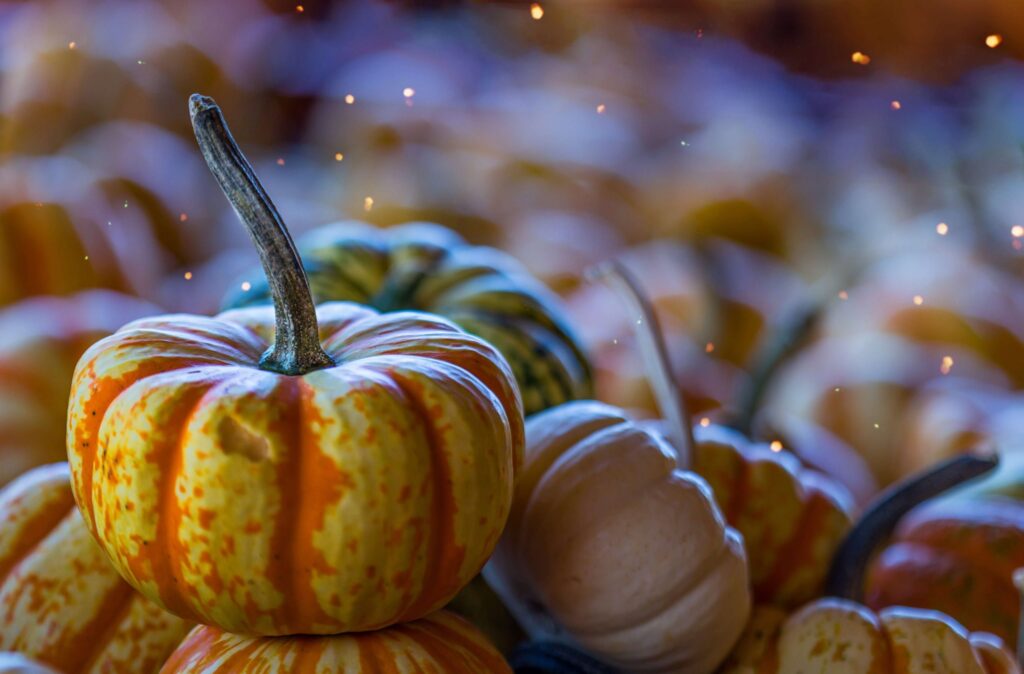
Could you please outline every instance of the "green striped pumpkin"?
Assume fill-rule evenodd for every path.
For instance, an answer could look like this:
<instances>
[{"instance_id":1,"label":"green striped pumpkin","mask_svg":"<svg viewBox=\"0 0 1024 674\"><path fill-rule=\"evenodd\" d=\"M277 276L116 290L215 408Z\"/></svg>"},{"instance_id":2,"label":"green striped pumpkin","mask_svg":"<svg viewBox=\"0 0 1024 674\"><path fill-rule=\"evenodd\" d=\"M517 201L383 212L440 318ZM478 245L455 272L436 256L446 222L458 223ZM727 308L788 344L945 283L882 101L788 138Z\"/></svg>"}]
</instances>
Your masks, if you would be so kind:
<instances>
[{"instance_id":1,"label":"green striped pumpkin","mask_svg":"<svg viewBox=\"0 0 1024 674\"><path fill-rule=\"evenodd\" d=\"M521 390L527 415L576 399L593 397L591 368L577 340L564 321L558 299L508 255L495 249L469 245L451 230L435 224L417 222L385 229L354 221L326 225L307 234L297 242L316 302L353 301L383 311L419 310L442 315L494 345L509 361ZM238 284L225 300L225 308L237 308L271 302L263 272L252 272L249 291Z\"/></svg>"}]
</instances>

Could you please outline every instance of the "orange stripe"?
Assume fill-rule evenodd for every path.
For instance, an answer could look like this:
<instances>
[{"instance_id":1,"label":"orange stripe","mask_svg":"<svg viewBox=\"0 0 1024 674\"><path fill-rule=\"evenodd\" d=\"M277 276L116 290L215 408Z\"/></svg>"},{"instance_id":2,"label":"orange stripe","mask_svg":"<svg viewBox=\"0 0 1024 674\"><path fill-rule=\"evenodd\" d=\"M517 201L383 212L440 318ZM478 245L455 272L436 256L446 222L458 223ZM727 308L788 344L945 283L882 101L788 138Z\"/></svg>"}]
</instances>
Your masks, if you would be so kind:
<instances>
[{"instance_id":1,"label":"orange stripe","mask_svg":"<svg viewBox=\"0 0 1024 674\"><path fill-rule=\"evenodd\" d=\"M823 532L833 505L827 497L816 489L810 488L809 498L802 504L802 511L793 536L780 547L774 568L755 588L755 596L762 601L779 600L777 594L782 586L789 578L792 572L802 564L815 561L806 558L806 553L812 548L815 541ZM820 580L824 583L824 571L823 567Z\"/></svg>"},{"instance_id":2,"label":"orange stripe","mask_svg":"<svg viewBox=\"0 0 1024 674\"><path fill-rule=\"evenodd\" d=\"M76 674L88 672L93 663L102 655L105 647L114 637L130 606L134 590L126 583L119 581L103 599L98 610L89 622L77 634L69 634L59 643L54 645L43 659L65 674Z\"/></svg>"},{"instance_id":3,"label":"orange stripe","mask_svg":"<svg viewBox=\"0 0 1024 674\"><path fill-rule=\"evenodd\" d=\"M406 633L432 655L437 663L443 667L445 672L453 674L464 671L468 674L479 674L478 665L483 665L487 673L503 673L510 672L509 666L501 656L488 645L481 643L482 638L474 638L437 620L432 620L419 624L415 623L407 625ZM464 658L459 658L462 662L457 662L452 656L457 652L456 647L468 653L477 662L465 662ZM452 668L465 663L465 667Z\"/></svg>"},{"instance_id":4,"label":"orange stripe","mask_svg":"<svg viewBox=\"0 0 1024 674\"><path fill-rule=\"evenodd\" d=\"M4 558L0 558L0 582L6 579L9 574L37 547L46 539L63 520L75 511L74 499L69 488L61 489L59 499L45 503L45 507L30 517L24 525L23 536L19 538L12 552Z\"/></svg>"},{"instance_id":5,"label":"orange stripe","mask_svg":"<svg viewBox=\"0 0 1024 674\"><path fill-rule=\"evenodd\" d=\"M426 567L419 596L402 613L395 622L406 622L422 617L450 592L453 579L457 577L465 553L456 546L454 530L457 507L454 500L451 472L444 452L443 443L432 421L432 414L420 398L423 385L405 377L400 373L391 371L391 377L406 396L407 403L422 424L431 459L431 475L434 485L429 534L426 538Z\"/></svg>"}]
</instances>

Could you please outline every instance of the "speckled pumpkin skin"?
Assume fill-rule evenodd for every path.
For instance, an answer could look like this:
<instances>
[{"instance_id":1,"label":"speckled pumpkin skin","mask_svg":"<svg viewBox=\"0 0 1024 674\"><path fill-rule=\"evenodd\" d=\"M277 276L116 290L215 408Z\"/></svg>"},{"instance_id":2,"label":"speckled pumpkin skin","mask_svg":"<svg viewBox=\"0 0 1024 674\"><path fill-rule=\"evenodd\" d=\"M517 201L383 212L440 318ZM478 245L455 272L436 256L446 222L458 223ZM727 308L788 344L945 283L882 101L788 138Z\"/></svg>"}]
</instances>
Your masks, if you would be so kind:
<instances>
[{"instance_id":1,"label":"speckled pumpkin skin","mask_svg":"<svg viewBox=\"0 0 1024 674\"><path fill-rule=\"evenodd\" d=\"M451 613L439 612L414 622L397 625L381 631L333 636L254 638L233 635L211 627L197 627L163 667L160 674L248 674L254 672L265 674L511 674L511 670L502 657L472 625Z\"/></svg>"},{"instance_id":2,"label":"speckled pumpkin skin","mask_svg":"<svg viewBox=\"0 0 1024 674\"><path fill-rule=\"evenodd\" d=\"M14 650L64 672L83 674L149 674L155 671L185 636L191 625L153 605L124 582L91 536L74 502L67 463L39 467L25 474L0 491L0 650ZM39 668L4 669L0 657L0 672L40 672Z\"/></svg>"},{"instance_id":3,"label":"speckled pumpkin skin","mask_svg":"<svg viewBox=\"0 0 1024 674\"><path fill-rule=\"evenodd\" d=\"M323 634L374 629L419 618L441 607L479 571L501 534L511 504L513 475L524 451L521 403L507 365L493 347L435 316L410 312L381 315L358 305L338 303L318 307L322 344L337 366L298 376L279 375L256 367L274 329L273 310L267 307L228 312L215 318L181 315L139 320L93 346L78 364L69 411L68 444L76 497L94 534L124 576L137 589L177 615L237 633L262 635Z\"/></svg>"},{"instance_id":4,"label":"speckled pumpkin skin","mask_svg":"<svg viewBox=\"0 0 1024 674\"><path fill-rule=\"evenodd\" d=\"M0 311L0 487L31 467L65 460L65 418L71 382L77 361L88 347L126 323L146 315L158 313L158 308L137 299L110 291L92 290L69 297L40 297L24 301Z\"/></svg>"},{"instance_id":5,"label":"speckled pumpkin skin","mask_svg":"<svg viewBox=\"0 0 1024 674\"><path fill-rule=\"evenodd\" d=\"M912 512L901 523L891 544L880 553L871 566L865 584L865 602L874 608L898 604L938 610L950 615L971 629L991 632L1010 642L1015 641L1018 627L1020 599L1012 580L1014 570L1024 566L1024 504L1007 498L988 498L969 502L957 501L938 502Z\"/></svg>"},{"instance_id":6,"label":"speckled pumpkin skin","mask_svg":"<svg viewBox=\"0 0 1024 674\"><path fill-rule=\"evenodd\" d=\"M836 599L823 599L808 605L788 618L782 610L772 607L757 607L742 639L720 674L806 674L824 672L831 674L1021 674L1011 653L996 636L979 632L971 633L947 616L937 612L897 607L875 613L857 603Z\"/></svg>"},{"instance_id":7,"label":"speckled pumpkin skin","mask_svg":"<svg viewBox=\"0 0 1024 674\"><path fill-rule=\"evenodd\" d=\"M708 482L727 522L741 533L747 549L755 601L792 609L821 595L833 554L852 524L853 501L846 489L818 472L804 468L792 453L771 451L768 447L750 444L739 434L717 426L699 427L693 429L697 443L693 459L693 470Z\"/></svg>"},{"instance_id":8,"label":"speckled pumpkin skin","mask_svg":"<svg viewBox=\"0 0 1024 674\"><path fill-rule=\"evenodd\" d=\"M679 470L672 449L661 435L632 420L617 408L592 401L574 401L533 416L527 422L527 451L509 523L485 576L531 635L570 640L624 671L648 674L709 674L722 662L742 631L751 605L745 550L738 534L726 524L705 482L692 472Z\"/></svg>"},{"instance_id":9,"label":"speckled pumpkin skin","mask_svg":"<svg viewBox=\"0 0 1024 674\"><path fill-rule=\"evenodd\" d=\"M464 329L490 342L506 357L520 388L527 415L572 400L593 396L591 368L573 333L561 316L563 312L556 297L534 279L511 257L495 249L468 245L450 229L427 223L414 223L382 230L361 222L345 222L322 227L297 240L315 302L352 301L384 311L407 310L427 311L447 317ZM252 272L249 291L236 290L226 299L225 307L234 308L270 302L269 291L262 272Z\"/></svg>"}]
</instances>

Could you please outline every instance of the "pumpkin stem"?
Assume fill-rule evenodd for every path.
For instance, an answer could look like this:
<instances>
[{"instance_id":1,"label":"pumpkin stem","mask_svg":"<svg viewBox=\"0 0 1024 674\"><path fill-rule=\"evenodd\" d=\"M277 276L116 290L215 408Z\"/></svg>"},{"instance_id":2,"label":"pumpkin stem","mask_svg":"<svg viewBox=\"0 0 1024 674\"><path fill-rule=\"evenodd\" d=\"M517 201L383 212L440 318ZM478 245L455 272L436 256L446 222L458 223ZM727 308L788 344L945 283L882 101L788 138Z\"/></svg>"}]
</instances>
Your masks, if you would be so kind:
<instances>
[{"instance_id":1,"label":"pumpkin stem","mask_svg":"<svg viewBox=\"0 0 1024 674\"><path fill-rule=\"evenodd\" d=\"M654 391L658 406L669 427L668 435L676 450L677 464L681 470L689 470L695 445L690 419L681 390L673 378L670 360L662 331L655 312L635 279L621 262L613 260L586 270L588 279L601 281L614 290L636 318L633 322L634 333L637 339L647 377Z\"/></svg>"},{"instance_id":2,"label":"pumpkin stem","mask_svg":"<svg viewBox=\"0 0 1024 674\"><path fill-rule=\"evenodd\" d=\"M876 549L890 536L904 515L919 504L935 497L962 483L988 473L998 466L998 456L963 455L948 460L916 476L911 477L888 488L867 508L857 524L849 531L835 553L826 583L826 595L857 601L862 601L864 575Z\"/></svg>"},{"instance_id":3,"label":"pumpkin stem","mask_svg":"<svg viewBox=\"0 0 1024 674\"><path fill-rule=\"evenodd\" d=\"M276 333L274 342L260 360L260 368L288 375L299 375L334 365L331 357L322 350L315 308L302 262L284 222L230 132L219 107L211 98L194 93L189 100L190 115L196 138L204 159L236 213L246 227L256 247L270 288L275 310Z\"/></svg>"}]
</instances>

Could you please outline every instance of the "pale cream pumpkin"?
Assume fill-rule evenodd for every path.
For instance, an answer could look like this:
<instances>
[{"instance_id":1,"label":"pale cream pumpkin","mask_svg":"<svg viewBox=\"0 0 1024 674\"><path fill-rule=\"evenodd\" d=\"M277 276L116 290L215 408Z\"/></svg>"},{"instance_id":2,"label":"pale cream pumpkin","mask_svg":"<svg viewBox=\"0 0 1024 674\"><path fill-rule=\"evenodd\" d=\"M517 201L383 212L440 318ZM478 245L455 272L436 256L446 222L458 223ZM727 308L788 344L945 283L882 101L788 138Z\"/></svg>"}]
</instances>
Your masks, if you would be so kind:
<instances>
[{"instance_id":1,"label":"pale cream pumpkin","mask_svg":"<svg viewBox=\"0 0 1024 674\"><path fill-rule=\"evenodd\" d=\"M17 653L4 652L0 654L0 674L58 674L54 670L38 662L32 660Z\"/></svg>"}]
</instances>

